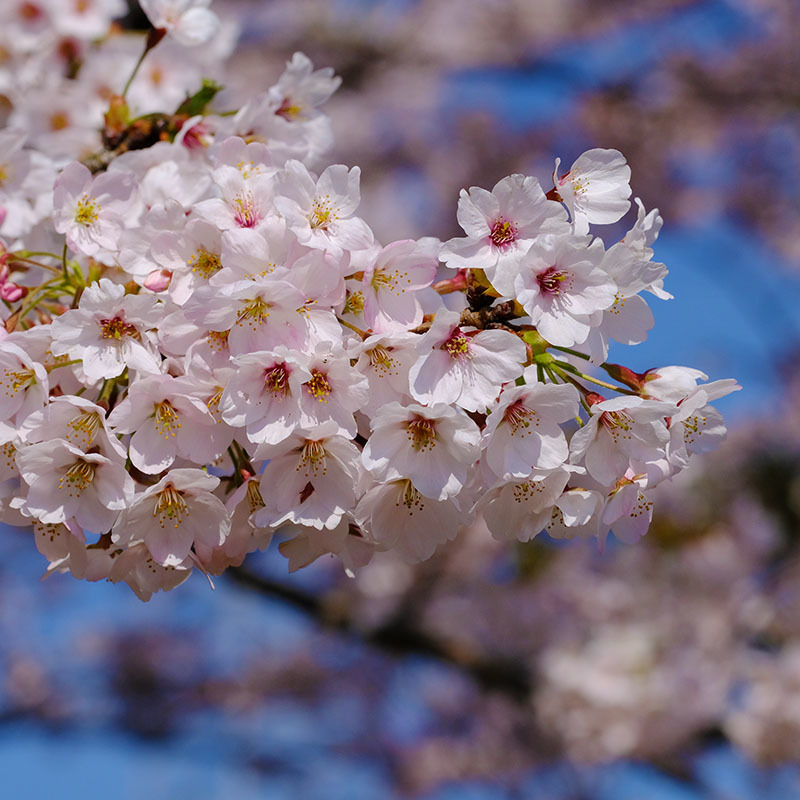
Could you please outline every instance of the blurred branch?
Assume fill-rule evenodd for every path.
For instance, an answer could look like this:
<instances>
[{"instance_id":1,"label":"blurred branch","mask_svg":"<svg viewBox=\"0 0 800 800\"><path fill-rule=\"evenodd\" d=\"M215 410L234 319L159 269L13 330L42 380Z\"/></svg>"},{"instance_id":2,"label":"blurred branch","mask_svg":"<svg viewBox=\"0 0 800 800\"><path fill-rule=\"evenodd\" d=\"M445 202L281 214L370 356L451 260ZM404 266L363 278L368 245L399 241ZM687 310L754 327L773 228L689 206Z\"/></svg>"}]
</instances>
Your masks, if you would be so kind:
<instances>
[{"instance_id":1,"label":"blurred branch","mask_svg":"<svg viewBox=\"0 0 800 800\"><path fill-rule=\"evenodd\" d=\"M442 641L396 617L373 630L361 630L339 605L329 602L324 598L260 575L245 567L234 567L226 572L235 583L266 596L283 600L310 615L323 627L356 637L364 643L393 655L420 655L433 658L464 671L484 689L498 691L516 700L529 699L532 689L531 672L522 661L502 658L487 658L460 643Z\"/></svg>"}]
</instances>

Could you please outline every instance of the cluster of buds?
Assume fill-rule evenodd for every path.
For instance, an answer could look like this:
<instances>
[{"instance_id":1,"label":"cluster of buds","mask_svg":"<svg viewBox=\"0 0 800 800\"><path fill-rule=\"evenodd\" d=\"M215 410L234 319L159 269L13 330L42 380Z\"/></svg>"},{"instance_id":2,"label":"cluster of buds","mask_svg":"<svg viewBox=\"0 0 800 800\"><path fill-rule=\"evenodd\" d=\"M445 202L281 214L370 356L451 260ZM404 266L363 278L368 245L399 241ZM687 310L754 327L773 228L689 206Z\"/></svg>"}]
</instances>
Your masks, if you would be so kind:
<instances>
[{"instance_id":1,"label":"cluster of buds","mask_svg":"<svg viewBox=\"0 0 800 800\"><path fill-rule=\"evenodd\" d=\"M630 208L629 168L616 150L590 150L545 191L535 177L511 175L489 190L462 191L457 214L465 235L443 243L433 238L380 243L358 211L360 170L340 165L310 171L331 140L329 119L319 109L340 81L297 53L275 85L229 114L208 110L220 87L208 82L169 113L143 112L127 92L161 40L196 46L214 35L218 24L205 2L142 0L154 27L128 82L109 101L95 151L86 152L86 136L60 137L61 157L44 154L53 132L0 132L2 268L0 366L1 519L32 528L52 571L68 571L80 579L124 581L142 598L182 583L195 568L216 575L268 543L279 528L291 570L332 552L353 572L381 549L413 563L426 558L480 516L497 539L589 536L633 541L646 533L652 514L650 490L722 440L725 424L710 402L739 387L731 380L711 382L697 370L670 366L640 374L606 361L610 342L640 344L654 322L643 292L664 299L665 266L651 260L661 218L638 203L638 217L622 241L607 247L593 227L618 222ZM104 47L75 48L63 93L85 92ZM32 119L32 104L20 95L10 119ZM110 0L85 4L99 16L120 11ZM59 19L56 4L40 4L44 18Z\"/></svg>"}]
</instances>

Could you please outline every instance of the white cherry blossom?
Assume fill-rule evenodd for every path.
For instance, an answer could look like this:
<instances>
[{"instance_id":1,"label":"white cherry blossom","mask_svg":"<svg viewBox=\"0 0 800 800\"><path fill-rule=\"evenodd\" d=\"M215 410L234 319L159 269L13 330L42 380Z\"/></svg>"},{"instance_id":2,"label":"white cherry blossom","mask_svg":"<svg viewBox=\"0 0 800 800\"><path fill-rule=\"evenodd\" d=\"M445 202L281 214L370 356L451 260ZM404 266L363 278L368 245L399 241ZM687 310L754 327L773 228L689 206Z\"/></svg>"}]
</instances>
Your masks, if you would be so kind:
<instances>
[{"instance_id":1,"label":"white cherry blossom","mask_svg":"<svg viewBox=\"0 0 800 800\"><path fill-rule=\"evenodd\" d=\"M591 415L585 425L575 432L570 442L570 461L574 464L583 461L589 474L603 485L611 485L625 474L632 462L639 466L660 458L670 437L665 419L676 411L672 404L634 397L618 397L591 404Z\"/></svg>"},{"instance_id":2,"label":"white cherry blossom","mask_svg":"<svg viewBox=\"0 0 800 800\"><path fill-rule=\"evenodd\" d=\"M312 380L312 375L306 365L308 360L299 353L280 346L273 351L263 351L236 356L233 361L236 367L223 392L220 403L224 421L235 427L244 427L250 442L275 444L288 437L301 421L301 397L306 383Z\"/></svg>"},{"instance_id":3,"label":"white cherry blossom","mask_svg":"<svg viewBox=\"0 0 800 800\"><path fill-rule=\"evenodd\" d=\"M480 433L474 422L445 403L435 403L428 408L414 403L404 407L397 401L381 407L371 420L372 434L362 452L362 463L377 480L390 481L409 479L418 493L435 500L443 500L458 494L467 481L468 471L478 458Z\"/></svg>"},{"instance_id":4,"label":"white cherry blossom","mask_svg":"<svg viewBox=\"0 0 800 800\"><path fill-rule=\"evenodd\" d=\"M489 468L501 479L524 478L534 470L548 470L559 466L567 460L569 449L561 424L577 415L579 397L574 385L537 384L534 377L535 369L528 367L525 372L526 385L509 387L504 390L496 404L491 407L483 435L484 457Z\"/></svg>"},{"instance_id":5,"label":"white cherry blossom","mask_svg":"<svg viewBox=\"0 0 800 800\"><path fill-rule=\"evenodd\" d=\"M142 8L155 29L164 29L182 45L191 46L203 44L213 37L219 28L219 19L208 7L212 0L139 0Z\"/></svg>"},{"instance_id":6,"label":"white cherry blossom","mask_svg":"<svg viewBox=\"0 0 800 800\"><path fill-rule=\"evenodd\" d=\"M131 386L125 399L116 406L108 418L109 426L119 433L131 433L130 446L130 458L136 468L147 474L157 474L166 469L179 457L201 464L211 463L221 455L217 444L210 435L210 428L218 424L205 404L191 395L192 386L189 381L167 375L159 375L139 380Z\"/></svg>"},{"instance_id":7,"label":"white cherry blossom","mask_svg":"<svg viewBox=\"0 0 800 800\"><path fill-rule=\"evenodd\" d=\"M442 402L456 404L469 411L483 411L499 393L502 385L519 377L523 370L522 362L526 359L525 346L521 339L509 332L501 330L463 330L459 323L459 314L442 310L437 315L430 329L420 337L418 344L419 357L410 370L409 377L411 394L418 401L424 403Z\"/></svg>"},{"instance_id":8,"label":"white cherry blossom","mask_svg":"<svg viewBox=\"0 0 800 800\"><path fill-rule=\"evenodd\" d=\"M152 374L160 372L160 362L153 329L157 326L161 313L158 301L151 295L126 295L124 287L102 277L99 282L92 284L84 291L77 309L71 309L54 320L52 326L53 343L52 350L54 354L82 360L82 368L88 380L92 382L119 376L126 367L139 372Z\"/></svg>"},{"instance_id":9,"label":"white cherry blossom","mask_svg":"<svg viewBox=\"0 0 800 800\"><path fill-rule=\"evenodd\" d=\"M452 498L436 499L425 496L415 487L411 480L405 479L375 486L362 497L355 511L355 516L360 525L368 530L379 547L391 549L404 561L414 563L430 558L439 546L455 538L459 531L469 524L470 519Z\"/></svg>"},{"instance_id":10,"label":"white cherry blossom","mask_svg":"<svg viewBox=\"0 0 800 800\"><path fill-rule=\"evenodd\" d=\"M630 209L630 170L624 157L618 150L597 148L585 152L573 163L568 172L560 176L558 174L560 159L556 160L553 177L556 190L570 212L576 234L586 233L590 224L609 224L617 221Z\"/></svg>"},{"instance_id":11,"label":"white cherry blossom","mask_svg":"<svg viewBox=\"0 0 800 800\"><path fill-rule=\"evenodd\" d=\"M600 267L603 256L602 243L597 239L592 242L586 237L558 236L544 236L537 240L520 260L513 275L511 271L497 275L494 285L506 296L515 296L543 337L551 344L568 347L585 342L592 328L602 322L602 311L611 307L615 299L616 287L610 276Z\"/></svg>"},{"instance_id":12,"label":"white cherry blossom","mask_svg":"<svg viewBox=\"0 0 800 800\"><path fill-rule=\"evenodd\" d=\"M566 213L561 205L547 199L536 178L517 174L504 178L489 192L479 187L461 191L458 206L458 220L467 237L450 239L443 247L440 256L451 268L477 267L483 269L491 280L498 265L512 263L524 254L536 238L543 233L564 233L569 230Z\"/></svg>"},{"instance_id":13,"label":"white cherry blossom","mask_svg":"<svg viewBox=\"0 0 800 800\"><path fill-rule=\"evenodd\" d=\"M48 376L44 366L34 361L25 350L8 340L0 341L0 418L5 421L15 420L20 423L30 414L44 406L47 401L49 386Z\"/></svg>"},{"instance_id":14,"label":"white cherry blossom","mask_svg":"<svg viewBox=\"0 0 800 800\"><path fill-rule=\"evenodd\" d=\"M277 526L287 521L320 529L333 529L338 525L344 514L355 507L361 467L358 448L350 441L339 434L339 428L334 422L330 421L310 429L298 429L277 445L259 444L254 456L255 460L270 459L261 475L261 494L264 499L264 508L255 511L252 518L255 524Z\"/></svg>"},{"instance_id":15,"label":"white cherry blossom","mask_svg":"<svg viewBox=\"0 0 800 800\"><path fill-rule=\"evenodd\" d=\"M219 483L219 479L197 469L172 469L156 484L145 489L121 515L112 532L112 540L121 545L142 540L155 561L164 567L179 567L189 555L195 540L213 548L222 545L230 531L230 518L222 502L211 493Z\"/></svg>"},{"instance_id":16,"label":"white cherry blossom","mask_svg":"<svg viewBox=\"0 0 800 800\"><path fill-rule=\"evenodd\" d=\"M24 514L35 517L44 524L64 523L74 518L82 528L95 533L107 532L117 519L119 512L129 505L135 492L133 480L121 464L98 453L86 453L62 439L51 440L27 446L17 454L17 462L22 477L29 486L22 508Z\"/></svg>"},{"instance_id":17,"label":"white cherry blossom","mask_svg":"<svg viewBox=\"0 0 800 800\"><path fill-rule=\"evenodd\" d=\"M93 256L102 251L115 251L118 247L119 237L125 225L124 215L131 204L135 181L130 173L120 171L103 173L93 178L87 167L77 162L72 162L62 172L55 182L53 198L53 221L56 231L65 234L69 247L87 256Z\"/></svg>"},{"instance_id":18,"label":"white cherry blossom","mask_svg":"<svg viewBox=\"0 0 800 800\"><path fill-rule=\"evenodd\" d=\"M280 176L275 203L276 207L285 218L290 229L294 231L300 243L310 247L328 250L338 255L344 250L357 250L369 247L373 240L372 232L363 220L354 215L360 201L359 179L361 170L357 167L350 169L343 165L334 165L326 168L317 179L299 161L291 160L286 163L285 172Z\"/></svg>"}]
</instances>

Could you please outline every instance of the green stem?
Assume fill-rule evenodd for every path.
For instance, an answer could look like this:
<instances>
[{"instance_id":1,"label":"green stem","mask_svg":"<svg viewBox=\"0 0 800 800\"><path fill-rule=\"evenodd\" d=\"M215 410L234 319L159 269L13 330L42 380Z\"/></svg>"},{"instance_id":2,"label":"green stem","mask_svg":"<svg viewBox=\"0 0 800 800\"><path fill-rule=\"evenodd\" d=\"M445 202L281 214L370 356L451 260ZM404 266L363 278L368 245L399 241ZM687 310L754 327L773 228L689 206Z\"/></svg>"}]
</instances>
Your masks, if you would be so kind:
<instances>
[{"instance_id":1,"label":"green stem","mask_svg":"<svg viewBox=\"0 0 800 800\"><path fill-rule=\"evenodd\" d=\"M557 384L559 383L560 376L563 382L564 378L559 374L549 365L545 365L544 368L546 372L552 383Z\"/></svg>"},{"instance_id":2,"label":"green stem","mask_svg":"<svg viewBox=\"0 0 800 800\"><path fill-rule=\"evenodd\" d=\"M61 259L64 277L68 280L69 278L67 262L67 255L68 249L66 239L63 247Z\"/></svg>"},{"instance_id":3,"label":"green stem","mask_svg":"<svg viewBox=\"0 0 800 800\"><path fill-rule=\"evenodd\" d=\"M598 379L581 372L571 365L565 362L556 361L553 366L561 373L572 373L578 377L602 387L609 389L618 393L634 396L638 396L637 392L617 386L608 382Z\"/></svg>"},{"instance_id":4,"label":"green stem","mask_svg":"<svg viewBox=\"0 0 800 800\"><path fill-rule=\"evenodd\" d=\"M103 382L100 392L95 402L99 405L104 401L107 403L109 398L114 390L114 378L106 378Z\"/></svg>"},{"instance_id":5,"label":"green stem","mask_svg":"<svg viewBox=\"0 0 800 800\"><path fill-rule=\"evenodd\" d=\"M52 365L45 367L46 371L49 373L59 368L73 365L82 363L82 359L75 359L64 362L52 364Z\"/></svg>"},{"instance_id":6,"label":"green stem","mask_svg":"<svg viewBox=\"0 0 800 800\"><path fill-rule=\"evenodd\" d=\"M150 29L145 43L145 47L125 85L121 96L125 98L129 89L141 66L147 54L159 43L166 33L165 29Z\"/></svg>"},{"instance_id":7,"label":"green stem","mask_svg":"<svg viewBox=\"0 0 800 800\"><path fill-rule=\"evenodd\" d=\"M57 268L29 258L16 256L11 261L12 265L21 264L25 264L45 269L60 275L61 271Z\"/></svg>"},{"instance_id":8,"label":"green stem","mask_svg":"<svg viewBox=\"0 0 800 800\"><path fill-rule=\"evenodd\" d=\"M32 257L36 257L43 256L52 258L58 261L59 256L53 253L46 251L37 251L21 250L11 254L16 259L28 259Z\"/></svg>"},{"instance_id":9,"label":"green stem","mask_svg":"<svg viewBox=\"0 0 800 800\"><path fill-rule=\"evenodd\" d=\"M549 345L550 348L565 353L579 357L585 360L590 360L590 356L586 354L573 349L554 345Z\"/></svg>"},{"instance_id":10,"label":"green stem","mask_svg":"<svg viewBox=\"0 0 800 800\"><path fill-rule=\"evenodd\" d=\"M34 291L26 303L23 303L18 314L18 319L21 320L25 317L28 312L38 304L46 293L48 288L57 281L61 280L60 273L58 278L54 278L44 284Z\"/></svg>"}]
</instances>

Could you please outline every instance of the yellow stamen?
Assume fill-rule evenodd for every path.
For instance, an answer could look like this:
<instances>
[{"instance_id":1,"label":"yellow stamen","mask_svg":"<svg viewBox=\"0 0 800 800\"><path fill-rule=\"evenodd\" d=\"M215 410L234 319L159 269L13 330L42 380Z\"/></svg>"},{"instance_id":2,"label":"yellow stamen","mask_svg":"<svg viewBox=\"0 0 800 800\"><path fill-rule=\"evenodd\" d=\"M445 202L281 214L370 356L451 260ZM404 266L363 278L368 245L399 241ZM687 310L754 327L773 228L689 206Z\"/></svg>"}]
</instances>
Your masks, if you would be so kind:
<instances>
[{"instance_id":1,"label":"yellow stamen","mask_svg":"<svg viewBox=\"0 0 800 800\"><path fill-rule=\"evenodd\" d=\"M77 203L74 215L74 221L79 224L84 226L88 226L96 222L99 216L100 205L94 198L90 199L88 193L84 193L82 197Z\"/></svg>"},{"instance_id":2,"label":"yellow stamen","mask_svg":"<svg viewBox=\"0 0 800 800\"><path fill-rule=\"evenodd\" d=\"M193 272L199 273L204 279L208 279L222 268L220 257L216 254L210 252L201 246L188 260L187 264Z\"/></svg>"},{"instance_id":3,"label":"yellow stamen","mask_svg":"<svg viewBox=\"0 0 800 800\"><path fill-rule=\"evenodd\" d=\"M172 523L174 528L178 528L184 518L189 515L189 509L180 491L175 488L172 484L167 484L163 490L158 494L153 516L158 518L161 529L165 527L167 523Z\"/></svg>"},{"instance_id":4,"label":"yellow stamen","mask_svg":"<svg viewBox=\"0 0 800 800\"><path fill-rule=\"evenodd\" d=\"M80 495L89 485L92 481L94 477L96 468L95 464L83 461L78 461L69 468L59 480L59 489L63 489L66 483L69 496Z\"/></svg>"},{"instance_id":5,"label":"yellow stamen","mask_svg":"<svg viewBox=\"0 0 800 800\"><path fill-rule=\"evenodd\" d=\"M154 414L156 422L156 431L167 439L175 437L178 429L182 427L178 414L168 399L155 405L154 410Z\"/></svg>"},{"instance_id":6,"label":"yellow stamen","mask_svg":"<svg viewBox=\"0 0 800 800\"><path fill-rule=\"evenodd\" d=\"M322 403L326 403L333 390L327 378L327 375L316 369L311 369L311 377L304 385L307 391L316 399Z\"/></svg>"},{"instance_id":7,"label":"yellow stamen","mask_svg":"<svg viewBox=\"0 0 800 800\"><path fill-rule=\"evenodd\" d=\"M416 452L422 452L433 449L436 444L436 432L435 421L422 417L417 417L406 423L406 427L408 438Z\"/></svg>"}]
</instances>

